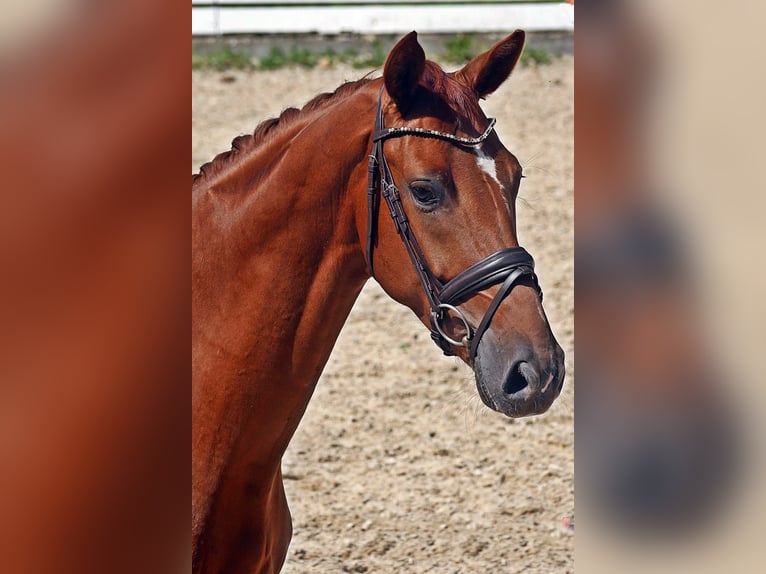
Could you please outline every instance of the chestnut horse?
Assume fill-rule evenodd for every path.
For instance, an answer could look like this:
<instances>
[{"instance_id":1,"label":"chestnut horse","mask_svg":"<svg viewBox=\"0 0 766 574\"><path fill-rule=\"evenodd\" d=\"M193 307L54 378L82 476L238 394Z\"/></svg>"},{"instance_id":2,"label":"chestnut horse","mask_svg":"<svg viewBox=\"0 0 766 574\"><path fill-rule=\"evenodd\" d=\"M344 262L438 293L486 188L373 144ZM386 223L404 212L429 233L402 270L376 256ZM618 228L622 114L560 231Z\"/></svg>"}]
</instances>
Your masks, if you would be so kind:
<instances>
[{"instance_id":1,"label":"chestnut horse","mask_svg":"<svg viewBox=\"0 0 766 574\"><path fill-rule=\"evenodd\" d=\"M373 275L391 297L410 308L429 329L444 353L457 355L474 368L479 396L491 408L512 417L545 412L561 390L564 376L563 355L545 317L531 257L518 245L514 204L523 172L517 160L501 143L478 103L507 80L523 49L525 34L518 30L452 74L426 59L415 32L398 41L387 58L382 78L358 80L260 125L253 135L235 138L232 150L215 158L193 177L193 265L192 556L194 572L260 573L280 571L291 536L291 522L282 483L280 463L339 333L364 283ZM384 201L393 218L378 216Z\"/></svg>"}]
</instances>

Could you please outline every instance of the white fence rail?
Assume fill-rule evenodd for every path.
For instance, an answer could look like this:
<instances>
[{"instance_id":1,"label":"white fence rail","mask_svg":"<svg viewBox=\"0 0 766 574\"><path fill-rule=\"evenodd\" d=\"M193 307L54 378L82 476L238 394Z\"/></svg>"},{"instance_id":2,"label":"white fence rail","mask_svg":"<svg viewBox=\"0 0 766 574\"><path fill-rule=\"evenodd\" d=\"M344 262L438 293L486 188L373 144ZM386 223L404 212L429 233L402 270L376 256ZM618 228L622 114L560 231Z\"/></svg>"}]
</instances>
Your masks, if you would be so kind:
<instances>
[{"instance_id":1,"label":"white fence rail","mask_svg":"<svg viewBox=\"0 0 766 574\"><path fill-rule=\"evenodd\" d=\"M422 33L503 32L518 28L528 31L571 31L574 27L574 9L572 5L558 1L478 0L385 0L374 3L364 0L289 0L277 3L267 0L192 0L192 35L305 33L334 34L344 33L399 34L415 29Z\"/></svg>"}]
</instances>

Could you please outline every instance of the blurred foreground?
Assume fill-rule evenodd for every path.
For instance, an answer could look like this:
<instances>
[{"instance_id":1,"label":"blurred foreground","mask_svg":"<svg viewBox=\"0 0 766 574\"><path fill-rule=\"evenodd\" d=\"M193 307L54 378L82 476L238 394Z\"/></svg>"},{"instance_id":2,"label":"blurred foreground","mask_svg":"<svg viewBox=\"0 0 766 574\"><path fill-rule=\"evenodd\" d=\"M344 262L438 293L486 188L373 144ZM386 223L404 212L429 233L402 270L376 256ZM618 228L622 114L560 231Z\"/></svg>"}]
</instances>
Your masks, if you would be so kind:
<instances>
[{"instance_id":1,"label":"blurred foreground","mask_svg":"<svg viewBox=\"0 0 766 574\"><path fill-rule=\"evenodd\" d=\"M575 259L576 337L578 384L576 395L576 490L577 510L576 569L580 572L758 572L764 495L761 487L763 426L757 412L763 393L759 348L763 339L757 321L764 318L761 241L755 240L764 201L752 171L753 142L746 139L764 119L743 114L746 104L762 101L743 89L762 66L753 59L760 52L748 43L761 32L747 27L753 20L744 1L711 9L692 2L642 3L622 1L577 4Z\"/></svg>"},{"instance_id":2,"label":"blurred foreground","mask_svg":"<svg viewBox=\"0 0 766 574\"><path fill-rule=\"evenodd\" d=\"M0 269L0 570L7 573L176 572L188 565L189 307L188 300L188 20L151 2L128 3L50 2L23 26L29 6L11 5L3 18L14 34L5 36L0 55ZM182 35L173 37L174 23L183 25Z\"/></svg>"}]
</instances>

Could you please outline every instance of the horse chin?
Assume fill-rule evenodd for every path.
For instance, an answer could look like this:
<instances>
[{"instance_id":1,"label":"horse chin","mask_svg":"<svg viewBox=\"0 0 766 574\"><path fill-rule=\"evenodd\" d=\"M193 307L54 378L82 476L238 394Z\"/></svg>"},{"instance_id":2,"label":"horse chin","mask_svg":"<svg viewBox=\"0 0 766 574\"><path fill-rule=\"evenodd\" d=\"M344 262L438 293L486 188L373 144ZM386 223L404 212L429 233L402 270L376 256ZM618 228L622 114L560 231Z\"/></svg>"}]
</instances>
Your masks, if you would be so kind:
<instances>
[{"instance_id":1,"label":"horse chin","mask_svg":"<svg viewBox=\"0 0 766 574\"><path fill-rule=\"evenodd\" d=\"M547 411L555 399L555 395L548 397L527 388L510 395L503 392L491 391L483 384L477 375L477 385L478 393L482 401L487 407L508 417L513 418L518 418L541 414Z\"/></svg>"},{"instance_id":2,"label":"horse chin","mask_svg":"<svg viewBox=\"0 0 766 574\"><path fill-rule=\"evenodd\" d=\"M491 409L512 418L517 418L541 414L547 411L562 390L564 377L563 362L543 371L543 374L528 361L513 361L510 366L503 369L493 361L478 353L474 367L477 390L482 402Z\"/></svg>"}]
</instances>

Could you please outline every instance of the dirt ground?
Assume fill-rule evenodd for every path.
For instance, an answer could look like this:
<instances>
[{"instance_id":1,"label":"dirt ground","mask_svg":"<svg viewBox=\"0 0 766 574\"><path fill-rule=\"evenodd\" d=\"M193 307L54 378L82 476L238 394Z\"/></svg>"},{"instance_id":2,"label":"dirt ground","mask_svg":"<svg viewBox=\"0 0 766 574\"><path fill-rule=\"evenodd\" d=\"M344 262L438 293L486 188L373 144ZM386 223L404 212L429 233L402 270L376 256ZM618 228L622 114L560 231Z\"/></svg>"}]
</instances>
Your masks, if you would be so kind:
<instances>
[{"instance_id":1,"label":"dirt ground","mask_svg":"<svg viewBox=\"0 0 766 574\"><path fill-rule=\"evenodd\" d=\"M283 463L287 493L293 517L294 533L284 574L352 572L387 573L573 573L574 535L561 520L574 514L573 455L573 56L565 56L544 67L517 69L508 82L482 105L489 116L497 117L497 130L506 147L518 156L527 177L521 186L518 214L520 242L535 256L547 312L554 332L566 353L567 377L563 393L546 415L512 421L481 406L470 369L455 359L444 357L411 312L388 298L373 280L365 287L342 332ZM318 93L363 75L366 71L339 66L331 69L287 69L265 72L193 72L192 170L230 146L233 136L252 131L258 122L293 104L299 106Z\"/></svg>"}]
</instances>

